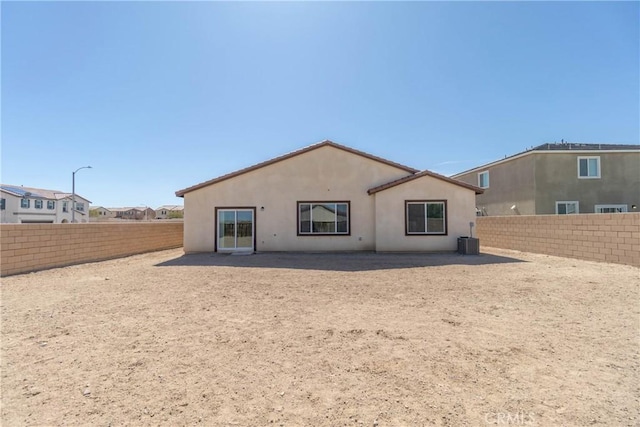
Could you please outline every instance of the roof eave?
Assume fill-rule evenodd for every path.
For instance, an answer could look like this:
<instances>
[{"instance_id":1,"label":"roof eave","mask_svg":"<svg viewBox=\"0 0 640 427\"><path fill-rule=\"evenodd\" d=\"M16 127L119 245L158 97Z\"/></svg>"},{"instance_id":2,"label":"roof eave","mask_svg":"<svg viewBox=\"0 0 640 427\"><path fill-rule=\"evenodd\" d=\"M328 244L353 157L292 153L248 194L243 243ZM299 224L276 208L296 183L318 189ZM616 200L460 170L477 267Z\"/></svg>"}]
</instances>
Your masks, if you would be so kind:
<instances>
[{"instance_id":1,"label":"roof eave","mask_svg":"<svg viewBox=\"0 0 640 427\"><path fill-rule=\"evenodd\" d=\"M370 195L395 187L422 177L427 176L445 181L446 182L466 188L475 192L475 194L480 194L485 193L483 189L479 187L451 178L426 170L419 173L405 177L399 179L370 189L366 192Z\"/></svg>"},{"instance_id":2,"label":"roof eave","mask_svg":"<svg viewBox=\"0 0 640 427\"><path fill-rule=\"evenodd\" d=\"M320 142L272 159L218 177L175 192L176 197L184 197L185 194L226 180L291 158L314 150L323 147L328 146L332 147L373 160L404 170L409 173L414 174L419 172L419 170L375 156L365 152L341 145L329 140L325 140Z\"/></svg>"},{"instance_id":3,"label":"roof eave","mask_svg":"<svg viewBox=\"0 0 640 427\"><path fill-rule=\"evenodd\" d=\"M560 149L556 148L552 149L544 149L549 144L543 144L525 151L521 152L471 168L452 175L452 178L454 178L484 169L486 169L503 163L521 158L528 155L535 154L579 154L583 153L593 155L597 153L635 153L640 152L636 145L629 145L628 148L621 148L625 146L621 145L614 149L605 147L600 149L590 148L584 148Z\"/></svg>"}]
</instances>

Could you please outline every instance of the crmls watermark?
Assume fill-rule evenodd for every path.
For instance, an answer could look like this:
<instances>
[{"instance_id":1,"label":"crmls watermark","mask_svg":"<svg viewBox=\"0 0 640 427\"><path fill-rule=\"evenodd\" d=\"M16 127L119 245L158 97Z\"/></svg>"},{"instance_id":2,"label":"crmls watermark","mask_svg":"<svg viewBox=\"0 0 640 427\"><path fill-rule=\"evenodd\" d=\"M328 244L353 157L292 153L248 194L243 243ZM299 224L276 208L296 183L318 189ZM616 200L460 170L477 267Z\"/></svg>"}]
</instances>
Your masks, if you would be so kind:
<instances>
[{"instance_id":1,"label":"crmls watermark","mask_svg":"<svg viewBox=\"0 0 640 427\"><path fill-rule=\"evenodd\" d=\"M530 412L519 411L517 412L489 412L484 415L484 420L487 424L508 425L512 426L515 425L535 425L535 414Z\"/></svg>"}]
</instances>

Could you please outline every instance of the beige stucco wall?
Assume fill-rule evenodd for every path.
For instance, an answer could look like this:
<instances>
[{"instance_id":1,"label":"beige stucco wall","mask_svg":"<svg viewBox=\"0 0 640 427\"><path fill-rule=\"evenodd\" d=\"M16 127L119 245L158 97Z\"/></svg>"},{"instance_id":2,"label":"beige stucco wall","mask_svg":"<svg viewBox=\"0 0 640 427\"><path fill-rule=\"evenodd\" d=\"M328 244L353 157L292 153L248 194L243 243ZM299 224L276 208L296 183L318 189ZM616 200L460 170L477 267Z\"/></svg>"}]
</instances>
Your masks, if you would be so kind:
<instances>
[{"instance_id":1,"label":"beige stucco wall","mask_svg":"<svg viewBox=\"0 0 640 427\"><path fill-rule=\"evenodd\" d=\"M555 201L578 201L580 213L595 213L595 204L626 204L630 213L632 204L640 205L640 152L604 152L596 151L588 152L583 151L574 153L544 153L536 154L535 178L536 182L536 214L555 214ZM596 179L590 179L578 178L578 157L592 157L600 157L601 177Z\"/></svg>"},{"instance_id":2,"label":"beige stucco wall","mask_svg":"<svg viewBox=\"0 0 640 427\"><path fill-rule=\"evenodd\" d=\"M478 172L489 171L490 185L482 194L477 196L476 204L487 216L512 215L555 214L555 202L560 201L578 201L580 213L595 213L595 204L626 204L630 213L632 205L640 205L640 152L617 152L576 150L572 152L534 152L484 168L479 168L472 171L455 177L461 181L478 185ZM591 157L600 157L601 177L597 179L578 179L578 157ZM509 209L516 204L517 210Z\"/></svg>"},{"instance_id":3,"label":"beige stucco wall","mask_svg":"<svg viewBox=\"0 0 640 427\"><path fill-rule=\"evenodd\" d=\"M375 220L374 216L375 198L367 194L368 189L408 175L407 171L329 146L325 146L185 194L184 252L200 252L213 251L215 247L215 208L234 207L256 207L256 251L288 251L375 250ZM350 201L351 236L297 236L297 201Z\"/></svg>"},{"instance_id":4,"label":"beige stucco wall","mask_svg":"<svg viewBox=\"0 0 640 427\"><path fill-rule=\"evenodd\" d=\"M375 194L376 223L376 251L452 251L457 249L457 238L461 236L469 236L470 222L475 222L475 192L466 188L428 176L420 178L380 192ZM405 230L405 200L447 200L447 235L406 235Z\"/></svg>"},{"instance_id":5,"label":"beige stucco wall","mask_svg":"<svg viewBox=\"0 0 640 427\"><path fill-rule=\"evenodd\" d=\"M498 215L535 214L535 186L534 175L535 159L533 155L528 155L481 169L456 177L459 180L474 185L478 185L478 174L485 171L489 171L489 188L484 189L484 193L476 196L476 205L485 215L492 216ZM516 211L510 208L516 204Z\"/></svg>"}]
</instances>

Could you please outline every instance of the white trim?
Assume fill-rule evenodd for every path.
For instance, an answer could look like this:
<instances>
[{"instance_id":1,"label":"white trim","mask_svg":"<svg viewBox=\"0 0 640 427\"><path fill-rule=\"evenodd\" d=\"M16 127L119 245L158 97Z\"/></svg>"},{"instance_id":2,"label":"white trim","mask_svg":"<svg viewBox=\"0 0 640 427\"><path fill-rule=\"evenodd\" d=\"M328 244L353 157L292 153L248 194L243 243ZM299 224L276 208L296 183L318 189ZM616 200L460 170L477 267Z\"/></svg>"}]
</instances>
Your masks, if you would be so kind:
<instances>
[{"instance_id":1,"label":"white trim","mask_svg":"<svg viewBox=\"0 0 640 427\"><path fill-rule=\"evenodd\" d=\"M478 172L478 187L483 188L481 189L486 189L490 187L490 175L489 170L485 170L481 172ZM481 185L481 176L486 174L486 186Z\"/></svg>"},{"instance_id":2,"label":"white trim","mask_svg":"<svg viewBox=\"0 0 640 427\"><path fill-rule=\"evenodd\" d=\"M253 209L243 208L219 208L217 211L217 223L216 230L217 228L216 237L217 243L216 247L217 251L222 253L231 252L254 252L255 248L254 246L255 226L255 213ZM235 233L234 238L234 248L222 248L220 245L220 216L222 212L234 212L234 229ZM252 231L251 240L251 247L238 247L238 212L250 212L251 214Z\"/></svg>"},{"instance_id":3,"label":"white trim","mask_svg":"<svg viewBox=\"0 0 640 427\"><path fill-rule=\"evenodd\" d=\"M578 179L601 179L601 163L600 156L577 156L577 173ZM597 175L589 175L589 160L593 159L597 160ZM580 175L580 160L587 160L587 175L585 176Z\"/></svg>"},{"instance_id":4,"label":"white trim","mask_svg":"<svg viewBox=\"0 0 640 427\"><path fill-rule=\"evenodd\" d=\"M620 209L620 212L628 212L628 205L626 204L596 204L594 208L594 212L599 214L604 212L600 212L598 211L604 208L616 209Z\"/></svg>"},{"instance_id":5,"label":"white trim","mask_svg":"<svg viewBox=\"0 0 640 427\"><path fill-rule=\"evenodd\" d=\"M579 206L579 201L556 201L555 204L555 212L558 216L558 205L561 204L575 204L576 210L575 212L571 213L572 214L576 214L580 213Z\"/></svg>"}]
</instances>

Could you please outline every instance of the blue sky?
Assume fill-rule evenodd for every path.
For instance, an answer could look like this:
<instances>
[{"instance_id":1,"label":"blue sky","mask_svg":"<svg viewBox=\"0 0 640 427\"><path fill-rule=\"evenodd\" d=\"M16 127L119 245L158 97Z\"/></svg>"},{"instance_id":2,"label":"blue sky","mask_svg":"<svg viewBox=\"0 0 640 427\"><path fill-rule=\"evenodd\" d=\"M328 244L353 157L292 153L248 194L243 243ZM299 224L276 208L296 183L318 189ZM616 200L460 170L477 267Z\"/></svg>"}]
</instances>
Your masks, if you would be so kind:
<instances>
[{"instance_id":1,"label":"blue sky","mask_svg":"<svg viewBox=\"0 0 640 427\"><path fill-rule=\"evenodd\" d=\"M640 144L639 2L316 2L312 3L146 2L2 2L1 178L3 183L71 191L71 171L89 164L94 168L77 173L76 190L96 205L113 206L181 204L174 191L326 139L420 169L428 169L449 175L543 143L556 141Z\"/></svg>"}]
</instances>

